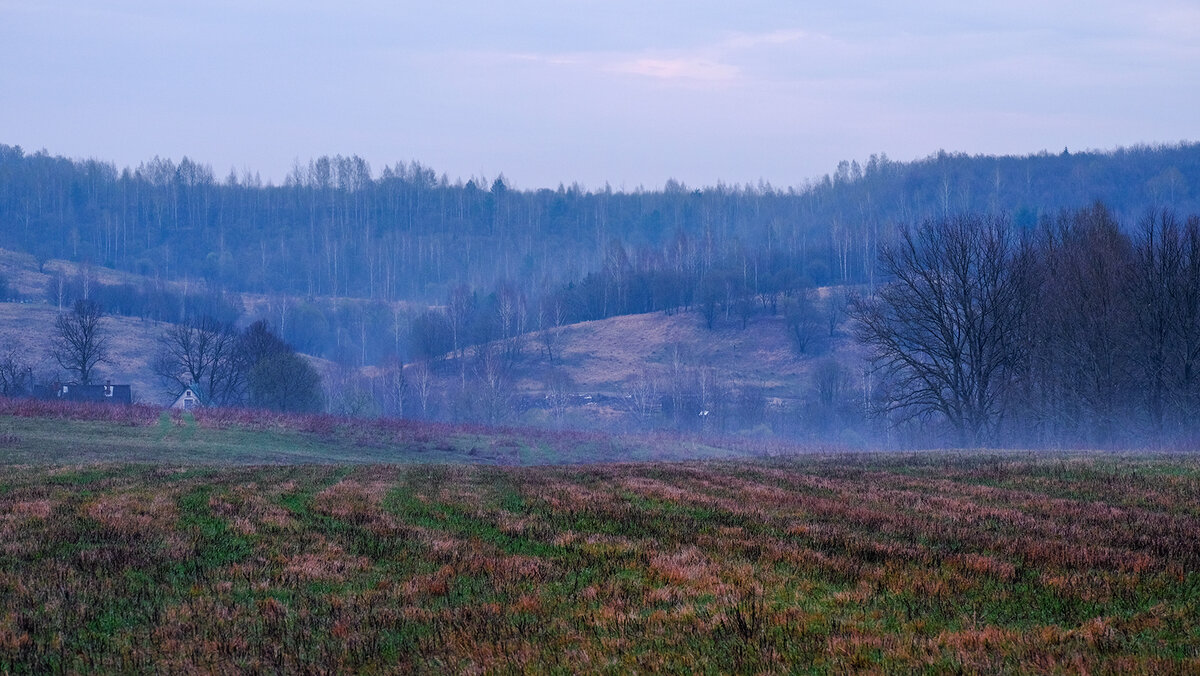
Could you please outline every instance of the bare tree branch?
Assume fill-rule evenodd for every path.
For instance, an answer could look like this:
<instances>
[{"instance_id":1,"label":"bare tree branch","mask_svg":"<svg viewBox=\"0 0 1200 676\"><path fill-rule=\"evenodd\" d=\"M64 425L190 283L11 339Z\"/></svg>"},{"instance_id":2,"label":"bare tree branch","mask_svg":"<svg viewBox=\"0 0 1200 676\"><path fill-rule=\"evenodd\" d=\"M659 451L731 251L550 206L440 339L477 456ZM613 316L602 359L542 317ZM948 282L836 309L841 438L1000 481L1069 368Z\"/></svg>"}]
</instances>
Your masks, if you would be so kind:
<instances>
[{"instance_id":1,"label":"bare tree branch","mask_svg":"<svg viewBox=\"0 0 1200 676\"><path fill-rule=\"evenodd\" d=\"M109 341L100 322L106 316L98 303L88 300L81 300L76 302L71 312L59 315L55 323L57 334L52 343L51 354L62 368L77 375L80 384L89 384L93 375L93 371L98 364L109 363L108 350Z\"/></svg>"}]
</instances>

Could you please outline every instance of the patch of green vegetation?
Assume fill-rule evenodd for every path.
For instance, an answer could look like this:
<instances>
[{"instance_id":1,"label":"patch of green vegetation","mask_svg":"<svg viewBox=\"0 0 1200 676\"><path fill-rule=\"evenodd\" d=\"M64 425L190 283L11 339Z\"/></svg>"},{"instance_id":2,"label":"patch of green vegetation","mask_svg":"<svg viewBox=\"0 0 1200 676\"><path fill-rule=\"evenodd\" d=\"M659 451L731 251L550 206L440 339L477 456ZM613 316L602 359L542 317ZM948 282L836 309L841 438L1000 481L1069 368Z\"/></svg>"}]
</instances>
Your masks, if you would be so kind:
<instances>
[{"instance_id":1,"label":"patch of green vegetation","mask_svg":"<svg viewBox=\"0 0 1200 676\"><path fill-rule=\"evenodd\" d=\"M50 484L69 486L87 486L115 476L113 467L97 467L61 473L53 475L49 480Z\"/></svg>"},{"instance_id":2,"label":"patch of green vegetation","mask_svg":"<svg viewBox=\"0 0 1200 676\"><path fill-rule=\"evenodd\" d=\"M251 555L253 548L252 540L231 530L226 520L213 514L209 503L213 490L210 486L199 486L178 499L179 518L179 530L193 537L194 553L187 559L174 565L171 576L177 585L191 583L198 577L214 569L244 560Z\"/></svg>"}]
</instances>

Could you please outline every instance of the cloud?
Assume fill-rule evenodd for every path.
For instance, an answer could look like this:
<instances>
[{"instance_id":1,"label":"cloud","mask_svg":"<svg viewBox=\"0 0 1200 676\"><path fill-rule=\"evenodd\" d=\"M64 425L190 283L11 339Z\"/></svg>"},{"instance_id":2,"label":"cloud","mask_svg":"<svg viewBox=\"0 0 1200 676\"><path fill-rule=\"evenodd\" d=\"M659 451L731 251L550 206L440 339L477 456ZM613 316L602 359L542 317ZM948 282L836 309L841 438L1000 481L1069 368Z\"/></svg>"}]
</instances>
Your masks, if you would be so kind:
<instances>
[{"instance_id":1,"label":"cloud","mask_svg":"<svg viewBox=\"0 0 1200 676\"><path fill-rule=\"evenodd\" d=\"M731 81L737 78L740 72L738 67L699 56L690 56L675 58L636 58L629 60L619 60L608 65L603 69L611 72L622 73L664 80L675 80L721 82Z\"/></svg>"},{"instance_id":2,"label":"cloud","mask_svg":"<svg viewBox=\"0 0 1200 676\"><path fill-rule=\"evenodd\" d=\"M648 51L604 52L543 53L531 52L508 53L467 52L458 54L458 58L480 65L487 64L520 63L555 68L576 69L596 74L608 74L681 83L726 83L738 80L742 68L725 62L705 51L663 53Z\"/></svg>"},{"instance_id":3,"label":"cloud","mask_svg":"<svg viewBox=\"0 0 1200 676\"><path fill-rule=\"evenodd\" d=\"M699 47L669 50L649 49L618 52L604 51L569 53L546 53L530 52L500 54L501 59L564 67L580 67L596 72L683 83L731 83L743 79L756 69L756 59L746 59L747 53L802 43L812 46L819 43L825 47L835 41L829 36L802 30L777 30L768 32L752 33L739 32Z\"/></svg>"},{"instance_id":4,"label":"cloud","mask_svg":"<svg viewBox=\"0 0 1200 676\"><path fill-rule=\"evenodd\" d=\"M779 30L761 33L737 33L719 43L718 47L724 50L746 50L766 46L775 46L809 40L829 40L828 36L818 34L803 30Z\"/></svg>"},{"instance_id":5,"label":"cloud","mask_svg":"<svg viewBox=\"0 0 1200 676\"><path fill-rule=\"evenodd\" d=\"M494 57L488 56L487 59L506 60L546 64L556 66L575 66L583 64L586 60L581 55L573 54L549 54L527 53L509 53Z\"/></svg>"}]
</instances>

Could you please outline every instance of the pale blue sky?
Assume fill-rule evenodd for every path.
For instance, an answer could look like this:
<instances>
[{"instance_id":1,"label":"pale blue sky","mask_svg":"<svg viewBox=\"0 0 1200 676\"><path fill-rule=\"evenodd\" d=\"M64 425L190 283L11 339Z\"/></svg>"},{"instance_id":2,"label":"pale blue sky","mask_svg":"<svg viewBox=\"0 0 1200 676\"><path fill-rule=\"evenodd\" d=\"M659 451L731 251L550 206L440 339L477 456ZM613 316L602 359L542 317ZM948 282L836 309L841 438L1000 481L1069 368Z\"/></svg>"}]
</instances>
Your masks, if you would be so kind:
<instances>
[{"instance_id":1,"label":"pale blue sky","mask_svg":"<svg viewBox=\"0 0 1200 676\"><path fill-rule=\"evenodd\" d=\"M0 0L0 142L77 158L95 157L130 166L158 155L210 163L219 177L248 167L279 183L294 163L322 154L359 154L379 173L385 164L416 159L454 178L503 173L516 187L533 188L577 181L588 187L659 187L671 176L692 186L766 180L783 187L833 171L839 159L859 159L880 151L899 161L923 157L940 148L971 153L1027 153L1197 139L1200 104L1200 3L1168 0L1075 3L1023 0L970 3L944 1L839 3L592 0L420 3L227 0L219 2Z\"/></svg>"}]
</instances>

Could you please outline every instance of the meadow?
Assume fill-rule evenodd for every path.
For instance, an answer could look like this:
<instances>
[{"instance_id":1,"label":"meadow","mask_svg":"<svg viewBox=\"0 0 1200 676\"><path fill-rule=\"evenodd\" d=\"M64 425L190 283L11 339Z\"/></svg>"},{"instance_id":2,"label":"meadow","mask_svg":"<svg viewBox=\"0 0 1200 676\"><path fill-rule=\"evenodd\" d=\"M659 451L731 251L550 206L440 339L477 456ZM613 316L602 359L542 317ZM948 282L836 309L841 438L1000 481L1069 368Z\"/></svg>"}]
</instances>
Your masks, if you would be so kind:
<instances>
[{"instance_id":1,"label":"meadow","mask_svg":"<svg viewBox=\"0 0 1200 676\"><path fill-rule=\"evenodd\" d=\"M736 454L732 459L522 466L504 454L495 465L451 462L487 445L481 430L352 425L324 418L308 421L166 417L147 410L120 420L66 409L0 417L0 673L257 671L278 672L666 672L843 673L848 671L1196 673L1200 662L1200 456L1180 454L933 452L914 454ZM497 448L552 453L573 443L603 445L602 437L557 438L512 430L495 433ZM608 441L611 452L641 448L632 441ZM58 446L39 440L38 433L69 439ZM188 447L201 451L198 461L187 462Z\"/></svg>"}]
</instances>

